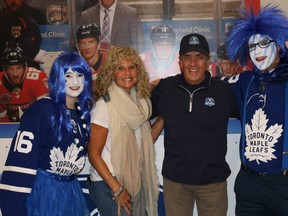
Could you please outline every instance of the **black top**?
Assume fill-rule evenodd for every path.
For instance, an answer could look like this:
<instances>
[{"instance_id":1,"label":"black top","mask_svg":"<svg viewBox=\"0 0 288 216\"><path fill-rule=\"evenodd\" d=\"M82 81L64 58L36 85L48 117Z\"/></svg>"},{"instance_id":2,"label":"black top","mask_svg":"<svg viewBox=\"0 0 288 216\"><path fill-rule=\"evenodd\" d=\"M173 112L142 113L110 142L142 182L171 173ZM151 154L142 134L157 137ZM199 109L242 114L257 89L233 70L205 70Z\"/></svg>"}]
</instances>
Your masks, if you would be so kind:
<instances>
[{"instance_id":1,"label":"black top","mask_svg":"<svg viewBox=\"0 0 288 216\"><path fill-rule=\"evenodd\" d=\"M166 178L179 183L201 185L225 181L230 174L230 170L225 158L227 150L227 129L229 117L239 117L238 108L232 90L228 84L211 77L210 73L207 70L205 80L198 86L189 85L185 80L183 74L181 74L161 80L159 84L153 89L151 98L153 110L153 116L161 116L164 120L164 143L165 151L162 174Z\"/></svg>"}]
</instances>

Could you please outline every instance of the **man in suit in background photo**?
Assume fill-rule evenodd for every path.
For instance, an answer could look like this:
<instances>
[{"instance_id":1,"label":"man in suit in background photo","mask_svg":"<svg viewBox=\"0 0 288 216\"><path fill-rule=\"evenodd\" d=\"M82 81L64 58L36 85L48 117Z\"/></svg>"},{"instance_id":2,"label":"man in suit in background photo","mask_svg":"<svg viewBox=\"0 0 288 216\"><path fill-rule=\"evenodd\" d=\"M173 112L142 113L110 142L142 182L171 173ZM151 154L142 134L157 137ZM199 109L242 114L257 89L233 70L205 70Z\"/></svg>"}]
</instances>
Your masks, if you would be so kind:
<instances>
[{"instance_id":1,"label":"man in suit in background photo","mask_svg":"<svg viewBox=\"0 0 288 216\"><path fill-rule=\"evenodd\" d=\"M135 8L125 5L118 0L99 0L98 4L82 12L81 17L81 24L86 24L95 23L101 27L101 45L109 49L110 46L117 46L124 45L129 46L135 49L140 53L144 46L144 35L139 16Z\"/></svg>"}]
</instances>

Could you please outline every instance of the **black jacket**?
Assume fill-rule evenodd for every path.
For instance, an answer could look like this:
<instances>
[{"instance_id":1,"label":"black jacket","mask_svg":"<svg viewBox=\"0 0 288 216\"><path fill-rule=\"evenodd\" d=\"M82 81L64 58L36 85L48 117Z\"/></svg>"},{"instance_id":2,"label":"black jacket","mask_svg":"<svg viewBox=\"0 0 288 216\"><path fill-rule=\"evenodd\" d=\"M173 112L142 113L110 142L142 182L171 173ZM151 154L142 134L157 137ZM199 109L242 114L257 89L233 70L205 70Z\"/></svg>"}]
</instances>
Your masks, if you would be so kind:
<instances>
[{"instance_id":1,"label":"black jacket","mask_svg":"<svg viewBox=\"0 0 288 216\"><path fill-rule=\"evenodd\" d=\"M201 185L225 181L230 174L230 170L225 158L227 150L227 128L229 117L238 117L239 113L232 89L230 88L229 84L211 77L210 73L207 70L205 79L201 84L196 86L190 85L185 81L183 74L181 74L161 80L159 84L153 89L151 98L154 116L161 116L164 120L164 143L165 151L162 174L165 178L179 183Z\"/></svg>"},{"instance_id":2,"label":"black jacket","mask_svg":"<svg viewBox=\"0 0 288 216\"><path fill-rule=\"evenodd\" d=\"M42 42L42 38L38 24L32 19L29 15L22 11L20 11L13 13L8 13L0 19L0 30L1 34L0 41L0 62L3 58L3 53L6 48L7 41L10 45L16 46L16 44L22 48L28 59L28 66L35 67L39 69L39 64L33 61L33 60L38 53Z\"/></svg>"}]
</instances>

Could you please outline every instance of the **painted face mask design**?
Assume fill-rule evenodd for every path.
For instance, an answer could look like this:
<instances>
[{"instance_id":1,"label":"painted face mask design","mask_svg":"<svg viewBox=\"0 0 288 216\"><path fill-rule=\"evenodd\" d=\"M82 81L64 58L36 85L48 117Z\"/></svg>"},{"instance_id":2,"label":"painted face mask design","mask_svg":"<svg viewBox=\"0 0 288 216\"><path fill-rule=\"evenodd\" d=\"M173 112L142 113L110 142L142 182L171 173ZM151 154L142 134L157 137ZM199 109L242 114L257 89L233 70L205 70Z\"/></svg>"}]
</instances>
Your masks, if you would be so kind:
<instances>
[{"instance_id":1,"label":"painted face mask design","mask_svg":"<svg viewBox=\"0 0 288 216\"><path fill-rule=\"evenodd\" d=\"M74 72L70 67L65 74L65 78L66 84L65 82L66 91L66 95L70 96L71 97L77 97L80 95L84 88L84 76L82 73Z\"/></svg>"},{"instance_id":2,"label":"painted face mask design","mask_svg":"<svg viewBox=\"0 0 288 216\"><path fill-rule=\"evenodd\" d=\"M252 36L251 36L248 43L249 54L252 61L257 68L261 71L268 69L275 59L277 54L277 47L275 41L271 38L265 35L257 34Z\"/></svg>"}]
</instances>

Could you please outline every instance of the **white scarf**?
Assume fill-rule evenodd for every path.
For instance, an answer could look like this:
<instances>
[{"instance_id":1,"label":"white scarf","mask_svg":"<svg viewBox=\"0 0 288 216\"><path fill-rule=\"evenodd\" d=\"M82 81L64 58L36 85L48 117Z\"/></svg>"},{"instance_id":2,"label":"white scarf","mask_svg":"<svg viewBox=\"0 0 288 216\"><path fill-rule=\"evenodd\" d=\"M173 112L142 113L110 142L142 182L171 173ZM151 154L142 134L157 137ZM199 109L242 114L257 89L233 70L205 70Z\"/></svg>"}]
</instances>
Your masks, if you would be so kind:
<instances>
[{"instance_id":1,"label":"white scarf","mask_svg":"<svg viewBox=\"0 0 288 216\"><path fill-rule=\"evenodd\" d=\"M118 181L126 188L133 199L141 190L141 180L143 186L146 205L146 209L149 216L154 216L158 215L157 210L157 203L159 190L155 161L155 150L151 135L151 128L148 120L151 114L151 103L149 98L139 98L134 87L131 89L130 96L127 92L120 88L113 82L109 89L110 101L107 102L108 111L111 115L111 130L112 138L111 155L113 168ZM141 130L141 150L139 155L139 149L136 142L135 131L140 128Z\"/></svg>"}]
</instances>

